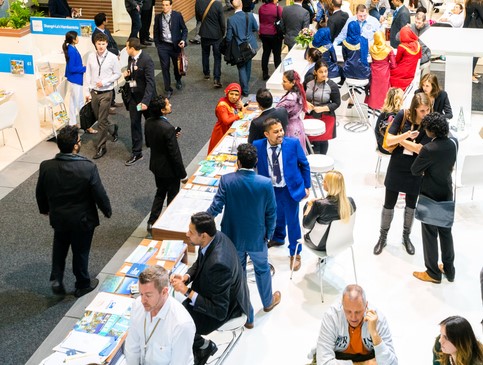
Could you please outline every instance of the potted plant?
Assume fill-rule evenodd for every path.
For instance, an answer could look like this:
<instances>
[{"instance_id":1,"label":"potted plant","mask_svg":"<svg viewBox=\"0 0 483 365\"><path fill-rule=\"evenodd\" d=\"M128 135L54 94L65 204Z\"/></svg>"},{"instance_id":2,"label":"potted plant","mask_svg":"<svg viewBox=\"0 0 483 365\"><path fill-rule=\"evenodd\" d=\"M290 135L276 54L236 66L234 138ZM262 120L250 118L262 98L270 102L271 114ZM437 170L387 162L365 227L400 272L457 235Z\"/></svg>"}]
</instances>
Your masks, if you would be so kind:
<instances>
[{"instance_id":1,"label":"potted plant","mask_svg":"<svg viewBox=\"0 0 483 365\"><path fill-rule=\"evenodd\" d=\"M21 36L30 32L30 16L44 16L43 12L36 11L27 6L28 0L11 0L7 12L7 16L3 18L0 18L0 35L13 36ZM32 3L38 7L38 0L32 0ZM16 30L18 31L11 31Z\"/></svg>"}]
</instances>

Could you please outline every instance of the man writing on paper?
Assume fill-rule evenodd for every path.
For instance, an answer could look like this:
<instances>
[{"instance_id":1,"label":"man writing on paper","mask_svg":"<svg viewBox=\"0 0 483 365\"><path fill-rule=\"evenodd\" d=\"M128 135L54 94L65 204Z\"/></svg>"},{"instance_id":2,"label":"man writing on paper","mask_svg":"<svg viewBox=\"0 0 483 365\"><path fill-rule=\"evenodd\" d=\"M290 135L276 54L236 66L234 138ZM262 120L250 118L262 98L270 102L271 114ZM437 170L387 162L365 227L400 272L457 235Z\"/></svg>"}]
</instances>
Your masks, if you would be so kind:
<instances>
[{"instance_id":1,"label":"man writing on paper","mask_svg":"<svg viewBox=\"0 0 483 365\"><path fill-rule=\"evenodd\" d=\"M124 348L124 352L128 365L193 365L192 343L195 332L195 326L191 317L184 307L177 300L170 296L168 287L169 283L168 271L162 267L157 265L146 268L139 276L139 287L140 295L133 304L128 334Z\"/></svg>"}]
</instances>

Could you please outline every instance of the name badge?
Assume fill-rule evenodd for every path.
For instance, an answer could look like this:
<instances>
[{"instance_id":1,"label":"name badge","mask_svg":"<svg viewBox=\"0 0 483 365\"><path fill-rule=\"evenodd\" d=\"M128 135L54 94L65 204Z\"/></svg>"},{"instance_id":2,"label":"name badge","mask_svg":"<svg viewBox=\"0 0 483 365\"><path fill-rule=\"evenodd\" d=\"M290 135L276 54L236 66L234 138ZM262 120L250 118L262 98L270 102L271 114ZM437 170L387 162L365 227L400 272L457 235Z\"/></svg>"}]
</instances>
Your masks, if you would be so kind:
<instances>
[{"instance_id":1,"label":"name badge","mask_svg":"<svg viewBox=\"0 0 483 365\"><path fill-rule=\"evenodd\" d=\"M133 80L129 81L129 86L132 88L136 88L137 86L137 84L136 80Z\"/></svg>"},{"instance_id":2,"label":"name badge","mask_svg":"<svg viewBox=\"0 0 483 365\"><path fill-rule=\"evenodd\" d=\"M413 155L413 152L408 150L406 148L403 150L403 154L411 156Z\"/></svg>"}]
</instances>

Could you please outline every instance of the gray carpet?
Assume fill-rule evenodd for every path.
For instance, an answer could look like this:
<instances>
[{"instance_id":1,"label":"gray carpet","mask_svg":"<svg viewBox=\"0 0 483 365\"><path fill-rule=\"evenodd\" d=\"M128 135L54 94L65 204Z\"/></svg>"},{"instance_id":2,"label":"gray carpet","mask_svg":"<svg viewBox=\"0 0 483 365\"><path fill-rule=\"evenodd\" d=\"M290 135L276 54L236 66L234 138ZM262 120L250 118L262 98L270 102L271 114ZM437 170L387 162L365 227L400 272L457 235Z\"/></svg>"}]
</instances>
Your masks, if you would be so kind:
<instances>
[{"instance_id":1,"label":"gray carpet","mask_svg":"<svg viewBox=\"0 0 483 365\"><path fill-rule=\"evenodd\" d=\"M35 199L35 187L38 174L37 172L0 201L0 248L1 252L0 289L0 363L16 365L25 363L77 299L72 295L74 280L71 270L71 257L68 258L65 281L66 289L72 293L61 299L52 295L49 282L52 238L53 232L46 217L39 214ZM106 156L96 161L113 208L112 219L101 218L101 223L95 232L90 257L90 275L95 277L142 221L149 212L155 191L154 179L148 168L149 150L144 150L145 159L130 167L124 166L124 161L129 158L131 148L130 123L127 111L117 107L118 114L112 117L119 125L120 140L116 143L108 142ZM189 163L208 140L215 120L214 111L217 101L223 94L223 89L213 89L213 81L204 81L201 69L201 46L191 45L186 49L189 60L188 76L182 79L185 86L182 91L175 90L171 101L174 111L169 117L172 124L183 128L183 134L179 141L185 165ZM239 82L236 68L222 64L222 83ZM260 62L254 60L251 83L251 92L262 86ZM90 158L95 154L92 135L84 135L81 153ZM153 46L145 50L153 57L157 69L159 69L159 59ZM164 90L161 72L156 77L158 91ZM118 39L119 45L124 44L125 40Z\"/></svg>"}]
</instances>

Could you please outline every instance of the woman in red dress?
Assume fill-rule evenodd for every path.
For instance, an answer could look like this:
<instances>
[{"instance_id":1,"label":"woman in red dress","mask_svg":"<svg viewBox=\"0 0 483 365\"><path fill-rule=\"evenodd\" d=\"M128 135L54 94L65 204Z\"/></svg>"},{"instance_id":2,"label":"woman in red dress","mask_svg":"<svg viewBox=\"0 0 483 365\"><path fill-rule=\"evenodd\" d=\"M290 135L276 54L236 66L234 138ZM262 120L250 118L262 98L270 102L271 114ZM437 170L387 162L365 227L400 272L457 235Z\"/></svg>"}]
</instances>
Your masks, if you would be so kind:
<instances>
[{"instance_id":1,"label":"woman in red dress","mask_svg":"<svg viewBox=\"0 0 483 365\"><path fill-rule=\"evenodd\" d=\"M394 53L391 47L386 45L385 37L383 32L379 31L374 33L374 44L369 48L369 52L372 58L371 69L371 79L369 95L366 97L365 101L370 108L376 110L380 110L383 106L386 95L390 87L390 72L396 65Z\"/></svg>"},{"instance_id":2,"label":"woman in red dress","mask_svg":"<svg viewBox=\"0 0 483 365\"><path fill-rule=\"evenodd\" d=\"M209 155L214 148L235 121L243 118L244 114L246 113L246 109L243 105L241 98L242 89L238 83L230 83L224 91L225 93L225 97L220 98L215 110L215 114L217 118L217 121L214 126L211 137L208 152Z\"/></svg>"},{"instance_id":3,"label":"woman in red dress","mask_svg":"<svg viewBox=\"0 0 483 365\"><path fill-rule=\"evenodd\" d=\"M421 47L418 41L418 37L414 34L410 28L405 26L400 31L400 43L397 49L396 60L396 67L391 70L390 83L392 87L396 87L405 90L410 85L413 80L418 62L422 55L421 51Z\"/></svg>"}]
</instances>

